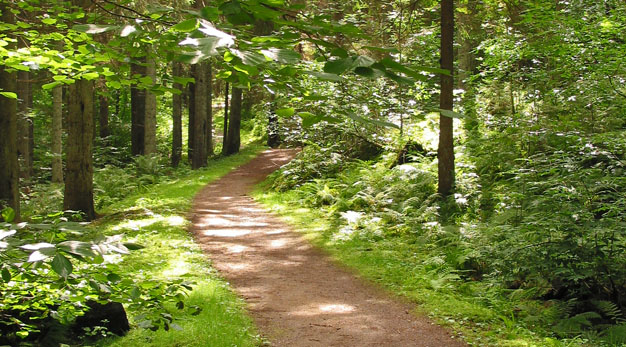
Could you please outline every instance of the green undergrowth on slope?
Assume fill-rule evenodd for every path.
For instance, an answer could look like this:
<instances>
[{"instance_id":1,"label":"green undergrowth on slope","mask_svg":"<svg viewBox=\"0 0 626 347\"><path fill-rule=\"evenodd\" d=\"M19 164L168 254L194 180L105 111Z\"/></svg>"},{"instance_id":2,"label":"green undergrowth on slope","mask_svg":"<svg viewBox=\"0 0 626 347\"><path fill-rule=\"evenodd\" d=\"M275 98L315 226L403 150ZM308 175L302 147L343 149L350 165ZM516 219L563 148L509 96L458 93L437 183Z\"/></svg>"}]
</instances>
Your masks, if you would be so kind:
<instances>
[{"instance_id":1,"label":"green undergrowth on slope","mask_svg":"<svg viewBox=\"0 0 626 347\"><path fill-rule=\"evenodd\" d=\"M260 340L250 319L243 310L242 301L231 292L226 282L219 277L188 231L189 222L187 218L195 195L201 188L256 156L262 147L258 145L250 145L237 155L210 161L208 167L161 183L152 187L147 191L126 198L108 207L104 212L105 216L92 224L92 228L100 230L107 235L123 233L125 238L146 247L123 257L120 267L120 276L158 281L163 280L171 281L182 280L192 283L192 288L180 307L169 306L164 314L172 321L167 330L162 328L155 331L141 328L141 312L128 311L133 328L127 336L109 338L99 341L100 346L257 346Z\"/></svg>"}]
</instances>

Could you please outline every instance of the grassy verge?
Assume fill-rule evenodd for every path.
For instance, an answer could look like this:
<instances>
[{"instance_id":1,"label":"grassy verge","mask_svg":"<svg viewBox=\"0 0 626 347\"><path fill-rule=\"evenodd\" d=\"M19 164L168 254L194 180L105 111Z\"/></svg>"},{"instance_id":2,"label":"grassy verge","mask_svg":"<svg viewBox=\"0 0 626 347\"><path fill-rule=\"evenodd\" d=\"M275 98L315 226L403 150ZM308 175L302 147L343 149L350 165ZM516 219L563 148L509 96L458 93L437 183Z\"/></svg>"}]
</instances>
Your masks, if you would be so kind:
<instances>
[{"instance_id":1,"label":"grassy verge","mask_svg":"<svg viewBox=\"0 0 626 347\"><path fill-rule=\"evenodd\" d=\"M263 183L255 191L255 198L268 208L279 214L297 230L301 232L315 245L327 251L336 259L354 269L364 278L380 284L395 294L405 297L419 304L419 313L428 315L440 324L451 328L458 336L472 345L481 346L576 346L584 343L584 339L574 339L566 342L555 339L542 337L517 323L516 318L505 314L513 309L532 309L532 307L511 307L515 305L533 305L532 301L505 302L497 289L479 282L462 282L450 276L455 275L435 271L437 266L428 267L429 262L436 262L435 257L425 251L425 247L409 237L379 238L357 238L340 240L336 238L339 223L322 210L304 207L295 191L280 193L265 190Z\"/></svg>"},{"instance_id":2,"label":"grassy verge","mask_svg":"<svg viewBox=\"0 0 626 347\"><path fill-rule=\"evenodd\" d=\"M239 155L210 161L208 167L151 187L149 191L134 195L110 206L103 212L105 216L92 224L92 228L97 229L106 235L124 233L127 238L146 247L142 250L136 251L125 257L120 267L122 277L161 279L182 279L196 283L186 299L184 310L170 307L169 311L173 316L177 329L153 331L136 327L126 336L101 340L98 344L103 346L254 346L261 343L250 319L244 312L241 301L228 289L228 284L219 278L187 230L188 225L187 216L194 196L202 187L256 156L263 147L249 144ZM129 312L133 324L132 317L136 312Z\"/></svg>"}]
</instances>

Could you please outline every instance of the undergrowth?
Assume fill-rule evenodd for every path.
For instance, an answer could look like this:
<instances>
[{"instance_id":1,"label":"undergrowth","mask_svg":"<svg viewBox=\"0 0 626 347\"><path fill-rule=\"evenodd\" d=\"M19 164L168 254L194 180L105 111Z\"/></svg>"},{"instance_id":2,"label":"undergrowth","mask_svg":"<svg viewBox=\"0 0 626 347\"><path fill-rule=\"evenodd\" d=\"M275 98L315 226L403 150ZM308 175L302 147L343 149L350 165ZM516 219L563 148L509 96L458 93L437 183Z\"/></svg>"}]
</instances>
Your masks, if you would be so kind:
<instances>
[{"instance_id":1,"label":"undergrowth","mask_svg":"<svg viewBox=\"0 0 626 347\"><path fill-rule=\"evenodd\" d=\"M257 194L258 199L286 216L342 261L358 269L364 276L420 303L423 310L443 323L451 325L472 344L521 346L618 345L626 342L624 308L624 252L626 243L622 232L626 197L621 187L625 141L607 141L607 135L590 138L572 137L545 143L549 148L494 170L493 154L483 151L481 156L469 158L470 147L460 149L456 193L443 201L436 193L436 161L417 154L413 163L393 166L395 155L390 154L373 163L346 158L333 149L310 146L266 183L269 192ZM311 225L312 218L319 220L319 225Z\"/></svg>"}]
</instances>

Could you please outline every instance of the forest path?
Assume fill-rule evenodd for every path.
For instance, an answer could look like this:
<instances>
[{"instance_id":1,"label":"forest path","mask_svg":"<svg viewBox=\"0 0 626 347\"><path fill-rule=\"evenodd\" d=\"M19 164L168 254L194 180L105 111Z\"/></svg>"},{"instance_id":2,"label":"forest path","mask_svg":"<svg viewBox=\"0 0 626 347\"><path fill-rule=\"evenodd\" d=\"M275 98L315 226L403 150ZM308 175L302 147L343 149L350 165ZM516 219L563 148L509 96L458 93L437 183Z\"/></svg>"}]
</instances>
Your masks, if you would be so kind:
<instances>
[{"instance_id":1,"label":"forest path","mask_svg":"<svg viewBox=\"0 0 626 347\"><path fill-rule=\"evenodd\" d=\"M428 319L411 314L412 306L391 298L380 290L335 265L329 258L293 231L277 217L266 211L247 194L269 174L292 159L297 150L266 150L251 161L204 188L194 199L192 230L204 251L210 256L214 265L248 305L248 309L263 336L274 346L462 346L462 342L452 339L444 329L431 323Z\"/></svg>"}]
</instances>

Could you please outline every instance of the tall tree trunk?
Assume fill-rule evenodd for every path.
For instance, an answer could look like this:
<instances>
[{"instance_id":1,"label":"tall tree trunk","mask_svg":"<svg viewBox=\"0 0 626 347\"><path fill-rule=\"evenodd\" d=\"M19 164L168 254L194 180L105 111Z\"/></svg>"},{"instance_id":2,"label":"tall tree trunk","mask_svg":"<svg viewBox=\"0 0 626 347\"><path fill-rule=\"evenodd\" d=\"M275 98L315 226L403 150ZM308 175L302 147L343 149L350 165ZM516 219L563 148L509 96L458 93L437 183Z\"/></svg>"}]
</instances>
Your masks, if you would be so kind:
<instances>
[{"instance_id":1,"label":"tall tree trunk","mask_svg":"<svg viewBox=\"0 0 626 347\"><path fill-rule=\"evenodd\" d=\"M62 106L63 86L55 86L52 91L53 106L52 113L52 132L51 136L52 148L52 182L57 183L62 183L63 181L62 147L62 119L63 113Z\"/></svg>"},{"instance_id":2,"label":"tall tree trunk","mask_svg":"<svg viewBox=\"0 0 626 347\"><path fill-rule=\"evenodd\" d=\"M108 96L104 94L100 94L99 97L99 136L102 140L106 138L110 135L109 124L109 101Z\"/></svg>"},{"instance_id":3,"label":"tall tree trunk","mask_svg":"<svg viewBox=\"0 0 626 347\"><path fill-rule=\"evenodd\" d=\"M20 211L19 190L19 175L17 137L17 101L18 100L0 95L0 127L1 131L0 142L0 210L7 206L13 208L16 214L16 219L19 220ZM17 93L17 74L13 72L7 72L4 66L0 64L0 89L4 92ZM14 16L7 8L6 4L0 3L1 21L9 24L14 23ZM6 48L10 50L13 49L13 44L9 44Z\"/></svg>"},{"instance_id":4,"label":"tall tree trunk","mask_svg":"<svg viewBox=\"0 0 626 347\"><path fill-rule=\"evenodd\" d=\"M206 118L205 139L206 151L204 155L207 157L204 161L208 160L208 156L213 155L213 108L212 104L213 100L213 95L212 81L213 77L212 70L212 65L210 62L206 62L206 89Z\"/></svg>"},{"instance_id":5,"label":"tall tree trunk","mask_svg":"<svg viewBox=\"0 0 626 347\"><path fill-rule=\"evenodd\" d=\"M225 82L225 89L224 96L225 100L224 105L224 120L223 129L222 150L222 154L225 154L224 148L225 149L228 137L228 132L229 110L229 82Z\"/></svg>"},{"instance_id":6,"label":"tall tree trunk","mask_svg":"<svg viewBox=\"0 0 626 347\"><path fill-rule=\"evenodd\" d=\"M31 145L35 142L31 140L32 134L32 120L30 116L32 102L32 86L30 82L31 73L27 71L19 71L17 74L18 82L17 86L18 102L18 161L21 157L20 166L20 175L22 179L27 180L31 178L33 170L33 161Z\"/></svg>"},{"instance_id":7,"label":"tall tree trunk","mask_svg":"<svg viewBox=\"0 0 626 347\"><path fill-rule=\"evenodd\" d=\"M241 121L242 99L242 89L233 86L232 91L231 109L229 126L228 131L228 140L225 147L224 151L225 155L231 155L239 152L240 146L240 129Z\"/></svg>"},{"instance_id":8,"label":"tall tree trunk","mask_svg":"<svg viewBox=\"0 0 626 347\"><path fill-rule=\"evenodd\" d=\"M450 71L450 76L441 75L440 108L444 110L452 110L453 106L453 68L454 54L453 47L454 25L454 9L453 0L441 0L441 47L440 51L441 61L441 68ZM438 191L442 196L446 196L450 194L453 188L455 175L454 169L453 124L452 118L440 115L440 127L438 151Z\"/></svg>"},{"instance_id":9,"label":"tall tree trunk","mask_svg":"<svg viewBox=\"0 0 626 347\"><path fill-rule=\"evenodd\" d=\"M66 170L64 202L64 209L69 210L82 211L85 215L87 220L94 220L95 214L93 196L93 159L92 155L93 143L93 89L93 82L81 79L68 87L69 101L67 123Z\"/></svg>"},{"instance_id":10,"label":"tall tree trunk","mask_svg":"<svg viewBox=\"0 0 626 347\"><path fill-rule=\"evenodd\" d=\"M145 106L144 151L144 155L150 155L156 153L156 129L157 125L156 116L156 94L150 91L146 91ZM151 56L147 61L146 75L152 79L154 85L156 82L156 64L154 59Z\"/></svg>"},{"instance_id":11,"label":"tall tree trunk","mask_svg":"<svg viewBox=\"0 0 626 347\"><path fill-rule=\"evenodd\" d=\"M145 117L146 95L145 89L134 86L131 89L131 151L133 155L143 155L145 151L144 141L145 125ZM145 57L139 59L140 62L131 64L131 75L134 78L139 78L146 75L146 67L140 64L145 62Z\"/></svg>"},{"instance_id":12,"label":"tall tree trunk","mask_svg":"<svg viewBox=\"0 0 626 347\"><path fill-rule=\"evenodd\" d=\"M193 170L206 166L207 162L206 148L207 132L207 115L208 99L207 82L208 74L207 63L200 63L195 66L195 73L194 77L195 81L194 96L194 122L192 130L193 134L193 148L191 162Z\"/></svg>"},{"instance_id":13,"label":"tall tree trunk","mask_svg":"<svg viewBox=\"0 0 626 347\"><path fill-rule=\"evenodd\" d=\"M194 83L190 83L188 87L188 160L190 164L192 162L194 147L195 121L196 117L195 106L195 95L196 83L194 80ZM195 78L196 72L196 66L192 65L190 68L190 75Z\"/></svg>"},{"instance_id":14,"label":"tall tree trunk","mask_svg":"<svg viewBox=\"0 0 626 347\"><path fill-rule=\"evenodd\" d=\"M275 97L272 93L271 100L271 105L269 114L268 119L268 129L267 127L268 134L268 138L267 145L272 148L277 148L280 144L279 126L278 121L278 117L275 113L275 105L274 101Z\"/></svg>"},{"instance_id":15,"label":"tall tree trunk","mask_svg":"<svg viewBox=\"0 0 626 347\"><path fill-rule=\"evenodd\" d=\"M176 168L180 162L182 154L182 95L180 94L174 93L172 103L172 117L173 123L172 146L171 165ZM172 67L174 76L181 77L181 68L180 63L174 62ZM182 85L178 83L174 83L173 88L182 91L183 89Z\"/></svg>"}]
</instances>

